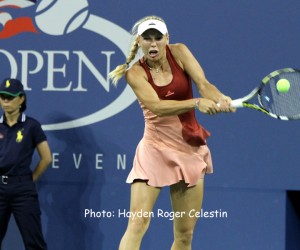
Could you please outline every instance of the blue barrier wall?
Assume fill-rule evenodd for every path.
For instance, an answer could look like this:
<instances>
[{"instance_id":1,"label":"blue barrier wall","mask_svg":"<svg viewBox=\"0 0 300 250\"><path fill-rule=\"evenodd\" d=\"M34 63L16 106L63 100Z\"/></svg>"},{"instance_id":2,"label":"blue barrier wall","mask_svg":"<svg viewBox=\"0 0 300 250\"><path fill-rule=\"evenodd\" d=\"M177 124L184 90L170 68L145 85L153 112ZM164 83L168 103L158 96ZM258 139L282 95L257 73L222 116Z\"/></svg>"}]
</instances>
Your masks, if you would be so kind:
<instances>
[{"instance_id":1,"label":"blue barrier wall","mask_svg":"<svg viewBox=\"0 0 300 250\"><path fill-rule=\"evenodd\" d=\"M43 228L50 250L70 249L75 250L117 249L119 241L126 227L127 219L123 212L128 211L130 186L124 182L130 170L136 146L143 134L143 119L141 110L132 92L122 79L117 89L108 82L107 73L117 65L124 62L129 47L130 37L129 31L135 21L147 15L155 14L164 18L168 26L171 43L182 42L188 46L204 68L207 78L225 93L235 98L241 97L257 86L265 75L277 69L288 67L299 68L300 14L300 2L296 0L281 1L277 0L251 1L240 0L208 1L190 1L166 0L162 2L101 0L102 1L66 0L53 2L47 7L47 1L39 1L35 6L19 9L3 8L15 19L27 17L32 20L36 32L20 32L12 36L5 36L0 30L0 79L8 76L20 78L27 89L28 103L27 114L36 117L44 126L53 154L53 163L37 185L42 209ZM206 186L202 214L195 232L193 249L268 250L299 249L300 222L299 213L300 170L298 164L300 157L298 153L300 133L299 122L286 122L275 120L257 112L248 110L238 110L237 114L223 114L210 117L197 112L198 121L213 133L208 142L212 153L215 173L205 178ZM170 249L172 241L172 223L170 202L167 188L162 191L154 210L155 215L143 242L141 250ZM23 249L18 229L12 219L3 247L4 250Z\"/></svg>"}]
</instances>

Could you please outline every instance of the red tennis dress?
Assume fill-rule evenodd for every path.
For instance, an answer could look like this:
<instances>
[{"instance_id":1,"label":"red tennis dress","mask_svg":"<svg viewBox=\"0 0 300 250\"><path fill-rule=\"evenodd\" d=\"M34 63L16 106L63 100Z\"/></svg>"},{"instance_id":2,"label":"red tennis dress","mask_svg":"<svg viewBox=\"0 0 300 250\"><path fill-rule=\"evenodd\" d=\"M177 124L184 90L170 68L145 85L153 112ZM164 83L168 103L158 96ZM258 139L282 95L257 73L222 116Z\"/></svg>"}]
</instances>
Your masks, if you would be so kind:
<instances>
[{"instance_id":1,"label":"red tennis dress","mask_svg":"<svg viewBox=\"0 0 300 250\"><path fill-rule=\"evenodd\" d=\"M147 180L148 185L155 187L169 186L183 180L189 186L196 185L199 179L204 178L204 174L213 172L211 155L205 139L211 134L198 123L195 116L195 111L191 110L183 114L163 117L159 117L146 108L143 103L139 102L144 114L145 124L144 135L137 147L131 172L130 172L126 182L131 183L135 180ZM143 67L147 74L149 82L162 100L184 100L193 98L191 79L176 62L168 46L166 46L166 55L172 71L173 77L172 81L166 86L157 86L153 80L148 67L142 58L139 63Z\"/></svg>"}]
</instances>

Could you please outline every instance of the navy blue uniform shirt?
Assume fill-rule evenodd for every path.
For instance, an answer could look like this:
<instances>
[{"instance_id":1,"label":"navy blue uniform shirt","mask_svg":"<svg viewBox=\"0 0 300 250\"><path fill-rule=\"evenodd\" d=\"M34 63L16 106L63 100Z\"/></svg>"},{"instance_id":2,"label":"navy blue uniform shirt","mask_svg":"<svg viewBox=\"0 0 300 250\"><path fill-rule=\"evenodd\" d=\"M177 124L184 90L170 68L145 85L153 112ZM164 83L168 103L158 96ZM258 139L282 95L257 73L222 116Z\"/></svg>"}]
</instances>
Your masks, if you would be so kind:
<instances>
[{"instance_id":1,"label":"navy blue uniform shirt","mask_svg":"<svg viewBox=\"0 0 300 250\"><path fill-rule=\"evenodd\" d=\"M37 145L42 142L47 140L46 136L44 132L41 127L40 123L36 120L21 113L18 119L18 122L11 127L7 126L5 114L0 117L0 175L17 176L31 174L32 172L30 168L34 151Z\"/></svg>"}]
</instances>

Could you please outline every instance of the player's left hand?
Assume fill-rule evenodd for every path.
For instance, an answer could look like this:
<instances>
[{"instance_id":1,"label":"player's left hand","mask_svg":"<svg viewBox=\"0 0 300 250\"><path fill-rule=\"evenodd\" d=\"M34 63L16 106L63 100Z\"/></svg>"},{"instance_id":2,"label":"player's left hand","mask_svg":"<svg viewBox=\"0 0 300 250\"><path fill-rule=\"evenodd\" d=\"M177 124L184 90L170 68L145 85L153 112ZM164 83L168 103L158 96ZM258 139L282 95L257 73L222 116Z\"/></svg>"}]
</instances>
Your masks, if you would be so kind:
<instances>
[{"instance_id":1,"label":"player's left hand","mask_svg":"<svg viewBox=\"0 0 300 250\"><path fill-rule=\"evenodd\" d=\"M220 112L235 112L236 110L236 108L231 107L231 103L232 99L228 96L222 95L218 101L218 105L220 108Z\"/></svg>"}]
</instances>

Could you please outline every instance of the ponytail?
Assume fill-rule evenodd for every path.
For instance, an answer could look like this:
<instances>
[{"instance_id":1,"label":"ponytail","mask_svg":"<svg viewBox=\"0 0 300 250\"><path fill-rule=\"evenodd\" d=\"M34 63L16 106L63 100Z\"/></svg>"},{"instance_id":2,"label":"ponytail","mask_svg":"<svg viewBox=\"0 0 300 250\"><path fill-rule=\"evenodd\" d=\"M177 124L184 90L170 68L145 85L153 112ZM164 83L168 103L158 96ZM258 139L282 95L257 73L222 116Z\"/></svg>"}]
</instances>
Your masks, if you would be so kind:
<instances>
[{"instance_id":1,"label":"ponytail","mask_svg":"<svg viewBox=\"0 0 300 250\"><path fill-rule=\"evenodd\" d=\"M115 69L108 74L109 77L112 81L113 85L115 85L116 86L118 82L124 75L129 65L135 57L135 56L137 53L139 46L138 48L138 44L137 39L135 39L132 44L130 51L125 63L117 66Z\"/></svg>"}]
</instances>

